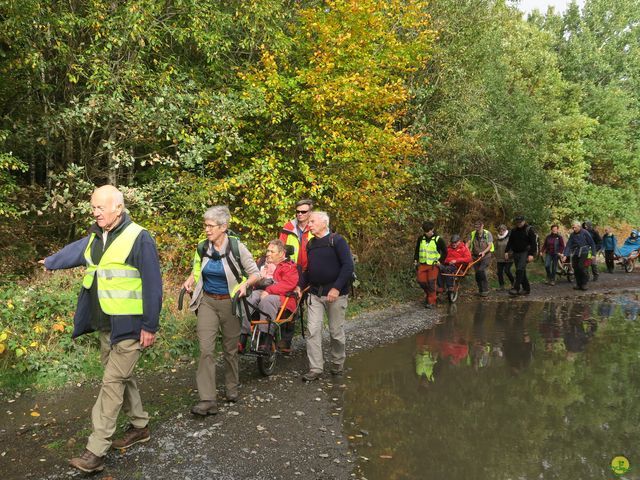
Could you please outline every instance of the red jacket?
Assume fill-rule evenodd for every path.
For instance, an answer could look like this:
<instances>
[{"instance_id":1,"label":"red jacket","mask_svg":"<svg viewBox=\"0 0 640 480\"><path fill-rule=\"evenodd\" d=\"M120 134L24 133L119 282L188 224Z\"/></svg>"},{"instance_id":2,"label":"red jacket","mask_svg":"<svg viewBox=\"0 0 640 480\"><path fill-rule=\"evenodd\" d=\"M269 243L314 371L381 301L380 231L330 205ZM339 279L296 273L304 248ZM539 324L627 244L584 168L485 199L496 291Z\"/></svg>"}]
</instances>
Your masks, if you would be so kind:
<instances>
[{"instance_id":1,"label":"red jacket","mask_svg":"<svg viewBox=\"0 0 640 480\"><path fill-rule=\"evenodd\" d=\"M309 240L312 236L309 230L308 223L305 228L302 237L301 245L299 239L298 240L296 225L293 219L284 225L280 234L279 238L283 243L287 244L287 240L291 235L298 251L298 255L297 264L301 266L303 271L307 269L307 249L306 247Z\"/></svg>"},{"instance_id":2,"label":"red jacket","mask_svg":"<svg viewBox=\"0 0 640 480\"><path fill-rule=\"evenodd\" d=\"M447 255L445 263L451 263L455 261L456 264L465 263L469 263L473 260L470 252L466 245L462 242L459 242L457 248L454 249L451 245L448 246L447 251Z\"/></svg>"},{"instance_id":3,"label":"red jacket","mask_svg":"<svg viewBox=\"0 0 640 480\"><path fill-rule=\"evenodd\" d=\"M279 295L281 304L282 305L286 302L286 308L291 311L295 311L296 307L296 301L294 297L287 298L285 294L293 291L298 284L299 278L298 266L293 262L289 260L284 260L277 265L273 275L274 283L264 290L270 294Z\"/></svg>"}]
</instances>

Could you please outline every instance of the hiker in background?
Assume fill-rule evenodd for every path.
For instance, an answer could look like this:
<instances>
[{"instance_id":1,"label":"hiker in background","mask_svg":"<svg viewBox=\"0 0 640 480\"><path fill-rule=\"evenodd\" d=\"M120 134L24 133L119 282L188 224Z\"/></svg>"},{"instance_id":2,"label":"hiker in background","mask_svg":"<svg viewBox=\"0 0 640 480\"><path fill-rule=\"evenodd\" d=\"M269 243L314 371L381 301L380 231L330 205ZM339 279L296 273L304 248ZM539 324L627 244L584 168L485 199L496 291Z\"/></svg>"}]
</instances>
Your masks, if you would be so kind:
<instances>
[{"instance_id":1,"label":"hiker in background","mask_svg":"<svg viewBox=\"0 0 640 480\"><path fill-rule=\"evenodd\" d=\"M514 220L514 227L511 231L505 253L505 259L513 259L516 269L516 276L513 288L509 292L510 295L530 295L530 284L528 280L526 270L527 264L533 261L538 252L537 235L531 226L527 224L524 216L517 216Z\"/></svg>"},{"instance_id":2,"label":"hiker in background","mask_svg":"<svg viewBox=\"0 0 640 480\"><path fill-rule=\"evenodd\" d=\"M602 248L604 252L605 262L608 273L614 273L614 261L615 251L617 247L617 239L615 235L612 231L610 227L605 227L605 233L602 238Z\"/></svg>"},{"instance_id":3,"label":"hiker in background","mask_svg":"<svg viewBox=\"0 0 640 480\"><path fill-rule=\"evenodd\" d=\"M299 274L306 269L307 263L307 245L312 236L308 223L314 204L312 200L304 198L296 202L295 207L295 217L286 223L282 228L279 238L285 245L285 249L289 249L289 258L298 265L298 270ZM294 322L286 323L281 326L281 337L278 343L277 348L282 352L290 352L295 330Z\"/></svg>"},{"instance_id":4,"label":"hiker in background","mask_svg":"<svg viewBox=\"0 0 640 480\"><path fill-rule=\"evenodd\" d=\"M505 281L504 276L506 275L510 282L510 288L513 288L514 281L514 277L511 270L514 261L505 259L505 251L509 238L509 229L502 223L498 228L498 233L494 241L494 255L496 259L497 274L500 291L505 289Z\"/></svg>"},{"instance_id":5,"label":"hiker in background","mask_svg":"<svg viewBox=\"0 0 640 480\"><path fill-rule=\"evenodd\" d=\"M467 248L471 251L473 260L478 260L474 265L475 275L475 279L478 286L478 295L484 297L488 296L489 292L489 286L486 271L491 261L491 254L494 250L493 236L490 232L484 229L483 221L479 220L474 223L475 228L470 234L467 240Z\"/></svg>"},{"instance_id":6,"label":"hiker in background","mask_svg":"<svg viewBox=\"0 0 640 480\"><path fill-rule=\"evenodd\" d=\"M579 221L572 222L572 232L569 237L563 255L563 261L570 257L576 280L576 285L573 289L580 290L587 290L588 276L586 265L591 257L595 256L596 247L592 237L589 232L583 229Z\"/></svg>"},{"instance_id":7,"label":"hiker in background","mask_svg":"<svg viewBox=\"0 0 640 480\"><path fill-rule=\"evenodd\" d=\"M444 263L447 253L447 247L444 239L435 233L433 222L425 221L422 226L423 234L417 239L414 254L414 263L416 270L416 275L417 281L425 293L425 298L424 303L426 308L435 308L437 301L437 284L439 272L439 265Z\"/></svg>"},{"instance_id":8,"label":"hiker in background","mask_svg":"<svg viewBox=\"0 0 640 480\"><path fill-rule=\"evenodd\" d=\"M557 270L558 260L564 249L565 245L563 237L558 233L559 229L558 225L555 224L551 226L551 231L544 241L540 253L545 255L545 268L547 277L546 282L549 285L555 285L555 279Z\"/></svg>"},{"instance_id":9,"label":"hiker in background","mask_svg":"<svg viewBox=\"0 0 640 480\"><path fill-rule=\"evenodd\" d=\"M602 239L600 235L594 227L591 221L586 221L582 224L582 228L588 232L591 236L594 242L595 246L595 252L590 260L591 262L591 270L593 278L593 281L597 281L599 274L597 264L597 256L598 252L602 249Z\"/></svg>"}]
</instances>

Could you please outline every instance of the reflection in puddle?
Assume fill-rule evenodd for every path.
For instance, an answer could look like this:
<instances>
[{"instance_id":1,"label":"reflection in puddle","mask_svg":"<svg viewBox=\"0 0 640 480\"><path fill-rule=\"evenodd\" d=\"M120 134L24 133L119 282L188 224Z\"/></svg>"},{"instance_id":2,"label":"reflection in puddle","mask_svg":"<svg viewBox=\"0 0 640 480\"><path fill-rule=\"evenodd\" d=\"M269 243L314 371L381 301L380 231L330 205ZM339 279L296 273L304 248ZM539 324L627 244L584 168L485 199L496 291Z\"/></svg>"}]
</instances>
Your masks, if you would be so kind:
<instances>
[{"instance_id":1,"label":"reflection in puddle","mask_svg":"<svg viewBox=\"0 0 640 480\"><path fill-rule=\"evenodd\" d=\"M589 303L495 302L461 305L442 323L411 338L355 356L349 360L350 376L345 399L345 429L359 458L358 475L370 479L590 479L613 478L609 463L616 454L625 454L633 467L624 479L639 478L640 404L637 400L640 389L640 324L636 320L640 305L637 296L627 295Z\"/></svg>"}]
</instances>

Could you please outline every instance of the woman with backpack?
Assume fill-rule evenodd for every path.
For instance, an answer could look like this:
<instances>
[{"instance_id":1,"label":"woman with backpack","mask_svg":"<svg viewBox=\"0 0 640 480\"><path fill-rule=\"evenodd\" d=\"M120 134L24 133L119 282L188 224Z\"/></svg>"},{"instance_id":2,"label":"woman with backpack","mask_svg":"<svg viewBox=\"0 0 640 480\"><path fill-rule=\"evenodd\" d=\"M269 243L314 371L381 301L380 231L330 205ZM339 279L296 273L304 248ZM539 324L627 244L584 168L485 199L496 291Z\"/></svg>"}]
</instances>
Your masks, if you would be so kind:
<instances>
[{"instance_id":1,"label":"woman with backpack","mask_svg":"<svg viewBox=\"0 0 640 480\"><path fill-rule=\"evenodd\" d=\"M238 343L240 335L240 324L232 309L232 298L237 291L240 296L245 296L248 288L260 279L259 271L251 254L244 244L236 237L228 235L230 212L227 206L213 206L203 214L206 239L198 244L194 257L192 273L182 286L191 294L190 310L195 311L197 316L197 331L200 349L200 354L196 378L200 401L190 410L194 414L203 416L217 414L216 388L215 353L216 340L219 330L222 336L223 355L225 364L226 401L237 402L239 381L238 364Z\"/></svg>"}]
</instances>

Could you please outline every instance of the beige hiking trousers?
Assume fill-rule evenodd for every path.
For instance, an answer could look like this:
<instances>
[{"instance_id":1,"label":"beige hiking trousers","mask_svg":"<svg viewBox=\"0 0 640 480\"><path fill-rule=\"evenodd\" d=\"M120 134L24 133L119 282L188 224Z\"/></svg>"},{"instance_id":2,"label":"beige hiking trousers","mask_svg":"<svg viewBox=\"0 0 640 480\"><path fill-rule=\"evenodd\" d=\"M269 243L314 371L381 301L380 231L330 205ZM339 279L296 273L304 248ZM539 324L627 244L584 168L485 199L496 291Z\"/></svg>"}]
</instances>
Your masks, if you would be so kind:
<instances>
[{"instance_id":1,"label":"beige hiking trousers","mask_svg":"<svg viewBox=\"0 0 640 480\"><path fill-rule=\"evenodd\" d=\"M101 347L101 361L104 367L102 385L95 404L92 410L92 422L93 430L88 440L87 449L98 456L104 456L108 451L111 445L111 438L116 429L118 415L122 407L128 417L131 424L138 429L147 426L149 419L148 413L144 411L139 391L136 382L132 376L133 370L140 356L141 350L139 340L131 339L122 341L114 345L110 345L110 332L101 332L99 336Z\"/></svg>"}]
</instances>

